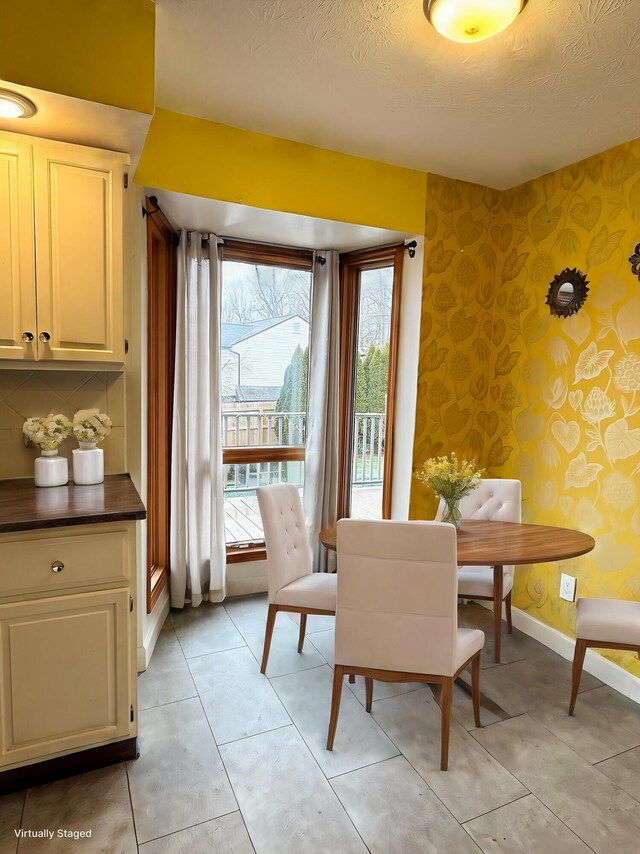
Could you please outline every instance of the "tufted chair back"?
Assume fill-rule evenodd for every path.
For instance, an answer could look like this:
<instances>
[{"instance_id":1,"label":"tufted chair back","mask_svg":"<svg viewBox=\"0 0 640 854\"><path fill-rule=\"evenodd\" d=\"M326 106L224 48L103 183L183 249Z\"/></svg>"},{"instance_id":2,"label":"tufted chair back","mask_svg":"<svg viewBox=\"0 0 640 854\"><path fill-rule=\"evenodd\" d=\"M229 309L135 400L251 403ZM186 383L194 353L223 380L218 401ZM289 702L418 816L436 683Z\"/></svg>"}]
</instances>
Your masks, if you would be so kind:
<instances>
[{"instance_id":1,"label":"tufted chair back","mask_svg":"<svg viewBox=\"0 0 640 854\"><path fill-rule=\"evenodd\" d=\"M457 596L456 531L452 525L433 522L368 521L344 519L337 524L337 552L338 560L335 644L335 663L400 671L451 676L454 671L457 630Z\"/></svg>"},{"instance_id":2,"label":"tufted chair back","mask_svg":"<svg viewBox=\"0 0 640 854\"><path fill-rule=\"evenodd\" d=\"M289 484L274 484L256 490L263 525L267 554L268 588L268 602L274 603L279 590L299 578L312 572L312 553L310 547L298 488Z\"/></svg>"},{"instance_id":3,"label":"tufted chair back","mask_svg":"<svg viewBox=\"0 0 640 854\"><path fill-rule=\"evenodd\" d=\"M463 519L473 519L512 522L521 523L521 484L520 480L494 478L496 479L483 479L477 488L461 500L460 505ZM444 504L441 500L436 518L440 519L444 509ZM505 574L514 572L514 566L504 566Z\"/></svg>"}]
</instances>

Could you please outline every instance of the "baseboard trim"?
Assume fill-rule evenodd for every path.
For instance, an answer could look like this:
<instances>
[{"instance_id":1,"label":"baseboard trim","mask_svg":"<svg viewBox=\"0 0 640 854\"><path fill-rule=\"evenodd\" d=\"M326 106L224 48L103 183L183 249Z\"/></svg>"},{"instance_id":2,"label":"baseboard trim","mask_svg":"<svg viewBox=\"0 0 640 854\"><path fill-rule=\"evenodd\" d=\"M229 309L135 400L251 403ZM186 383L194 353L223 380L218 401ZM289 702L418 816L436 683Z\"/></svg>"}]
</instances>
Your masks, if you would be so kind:
<instances>
[{"instance_id":1,"label":"baseboard trim","mask_svg":"<svg viewBox=\"0 0 640 854\"><path fill-rule=\"evenodd\" d=\"M584 670L620 693L640 704L640 679L618 665L591 649L588 648L584 663ZM575 647L575 640L518 608L512 606L512 620L515 627L524 633L538 641L567 660L572 661ZM477 603L492 611L492 603L477 600Z\"/></svg>"},{"instance_id":2,"label":"baseboard trim","mask_svg":"<svg viewBox=\"0 0 640 854\"><path fill-rule=\"evenodd\" d=\"M147 617L145 624L145 633L142 646L137 648L137 669L138 673L144 672L148 666L158 638L169 612L170 606L170 599L167 587L165 587L157 601L153 610Z\"/></svg>"},{"instance_id":3,"label":"baseboard trim","mask_svg":"<svg viewBox=\"0 0 640 854\"><path fill-rule=\"evenodd\" d=\"M136 736L128 739L114 742L82 750L23 766L17 767L0 772L0 795L3 795L52 782L82 773L126 761L137 759L139 755L138 742Z\"/></svg>"}]
</instances>

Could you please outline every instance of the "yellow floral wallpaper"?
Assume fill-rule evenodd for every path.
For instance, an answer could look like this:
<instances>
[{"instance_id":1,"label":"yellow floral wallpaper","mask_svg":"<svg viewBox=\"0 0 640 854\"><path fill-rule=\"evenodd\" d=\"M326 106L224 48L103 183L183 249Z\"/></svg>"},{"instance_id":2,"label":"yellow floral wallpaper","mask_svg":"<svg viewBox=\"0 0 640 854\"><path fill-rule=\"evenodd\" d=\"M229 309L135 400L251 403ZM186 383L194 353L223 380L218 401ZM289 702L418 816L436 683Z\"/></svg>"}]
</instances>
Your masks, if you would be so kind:
<instances>
[{"instance_id":1,"label":"yellow floral wallpaper","mask_svg":"<svg viewBox=\"0 0 640 854\"><path fill-rule=\"evenodd\" d=\"M578 577L578 595L640 599L640 510L637 503L640 487L640 283L627 262L640 237L640 139L485 200L482 189L429 176L427 232L419 395L414 455L416 463L436 451L452 449L477 456L490 475L519 477L523 484L523 520L578 528L592 534L598 543L593 553L569 562L518 568L513 604L566 633L574 632L575 605L558 599L559 575L562 570ZM588 276L590 292L579 314L567 319L552 317L544 301L550 280L565 267L577 267ZM446 326L439 322L444 303L436 296L444 280L470 319L464 333L454 331L453 306L446 311ZM466 415L464 428L450 435L440 400L447 395ZM429 518L434 504L425 489L415 483L412 498L412 516ZM468 251L479 276L467 292L458 271ZM446 270L438 274L428 260L440 241L448 254ZM640 676L640 662L628 653L606 652L608 656ZM470 365L464 379L455 380L451 365L466 356ZM466 224L484 214L484 226L473 244ZM431 355L440 352L445 367L429 368ZM473 396L480 391L480 372L487 378L485 396ZM451 214L444 209L443 199L456 199Z\"/></svg>"},{"instance_id":2,"label":"yellow floral wallpaper","mask_svg":"<svg viewBox=\"0 0 640 854\"><path fill-rule=\"evenodd\" d=\"M498 433L497 412L488 407L489 379L495 371L496 345L505 343L506 332L494 329L493 317L495 296L494 278L502 248L506 247L510 236L501 228L501 195L496 191L430 174L427 181L427 207L425 233L425 256L417 408L414 447L414 468L429 457L455 450L459 455L478 458L484 464L489 457L499 464L504 462L504 449ZM415 481L412 491L410 515L414 518L433 518L437 502L428 488ZM505 403L512 389L503 390Z\"/></svg>"}]
</instances>

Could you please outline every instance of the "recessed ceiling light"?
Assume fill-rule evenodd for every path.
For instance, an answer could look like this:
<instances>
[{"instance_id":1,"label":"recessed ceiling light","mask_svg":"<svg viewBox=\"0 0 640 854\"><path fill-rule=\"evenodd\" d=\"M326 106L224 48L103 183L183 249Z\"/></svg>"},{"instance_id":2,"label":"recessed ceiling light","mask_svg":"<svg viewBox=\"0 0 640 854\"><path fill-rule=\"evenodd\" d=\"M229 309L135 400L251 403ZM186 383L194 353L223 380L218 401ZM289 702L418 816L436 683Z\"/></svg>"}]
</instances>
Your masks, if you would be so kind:
<instances>
[{"instance_id":1,"label":"recessed ceiling light","mask_svg":"<svg viewBox=\"0 0 640 854\"><path fill-rule=\"evenodd\" d=\"M424 0L424 11L427 18L438 32L450 40L465 43L481 41L499 33L512 23L526 4L527 0Z\"/></svg>"},{"instance_id":2,"label":"recessed ceiling light","mask_svg":"<svg viewBox=\"0 0 640 854\"><path fill-rule=\"evenodd\" d=\"M0 89L0 118L28 118L36 114L37 109L34 103L27 98L15 92L4 89Z\"/></svg>"}]
</instances>

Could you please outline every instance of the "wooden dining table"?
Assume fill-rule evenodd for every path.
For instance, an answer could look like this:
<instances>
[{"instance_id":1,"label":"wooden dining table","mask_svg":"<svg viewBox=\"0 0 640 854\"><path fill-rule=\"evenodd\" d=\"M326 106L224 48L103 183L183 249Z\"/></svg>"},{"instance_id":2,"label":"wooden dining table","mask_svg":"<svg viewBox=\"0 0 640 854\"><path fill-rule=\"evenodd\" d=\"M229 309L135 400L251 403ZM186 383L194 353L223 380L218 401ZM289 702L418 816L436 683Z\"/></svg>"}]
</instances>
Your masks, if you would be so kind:
<instances>
[{"instance_id":1,"label":"wooden dining table","mask_svg":"<svg viewBox=\"0 0 640 854\"><path fill-rule=\"evenodd\" d=\"M500 662L500 648L503 590L503 566L524 565L561 561L586 554L595 547L595 540L589 535L576 530L552 526L496 521L474 520L464 520L457 534L457 562L459 566L492 566L494 586L494 637L496 662ZM330 550L336 550L337 528L333 526L322 530L319 536L321 543Z\"/></svg>"}]
</instances>

